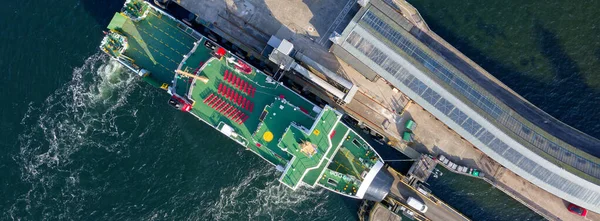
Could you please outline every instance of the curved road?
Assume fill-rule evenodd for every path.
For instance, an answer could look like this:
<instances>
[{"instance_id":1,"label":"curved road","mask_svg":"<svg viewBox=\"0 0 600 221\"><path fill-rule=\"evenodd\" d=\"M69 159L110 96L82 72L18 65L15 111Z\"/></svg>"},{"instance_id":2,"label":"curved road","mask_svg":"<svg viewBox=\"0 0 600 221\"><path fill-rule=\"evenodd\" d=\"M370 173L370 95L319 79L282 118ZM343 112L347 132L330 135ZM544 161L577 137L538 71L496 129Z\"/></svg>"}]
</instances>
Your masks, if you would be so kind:
<instances>
[{"instance_id":1,"label":"curved road","mask_svg":"<svg viewBox=\"0 0 600 221\"><path fill-rule=\"evenodd\" d=\"M430 36L417 28L410 29L411 34L423 43L435 51L455 67L502 102L518 113L518 114L546 132L579 149L595 157L600 157L600 140L582 132L556 119L527 101L518 97L495 82L469 64L458 55Z\"/></svg>"}]
</instances>

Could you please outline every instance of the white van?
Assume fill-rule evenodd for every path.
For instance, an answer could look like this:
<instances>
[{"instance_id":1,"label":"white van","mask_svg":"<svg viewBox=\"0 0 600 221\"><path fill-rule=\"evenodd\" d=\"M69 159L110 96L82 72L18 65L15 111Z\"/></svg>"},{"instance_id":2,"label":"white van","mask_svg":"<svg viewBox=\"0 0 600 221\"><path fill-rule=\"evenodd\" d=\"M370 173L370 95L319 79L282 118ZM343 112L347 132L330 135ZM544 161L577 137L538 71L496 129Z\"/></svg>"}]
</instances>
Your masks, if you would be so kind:
<instances>
[{"instance_id":1,"label":"white van","mask_svg":"<svg viewBox=\"0 0 600 221\"><path fill-rule=\"evenodd\" d=\"M407 204L411 207L422 213L424 213L427 211L428 207L422 202L412 197L409 197L407 200Z\"/></svg>"}]
</instances>

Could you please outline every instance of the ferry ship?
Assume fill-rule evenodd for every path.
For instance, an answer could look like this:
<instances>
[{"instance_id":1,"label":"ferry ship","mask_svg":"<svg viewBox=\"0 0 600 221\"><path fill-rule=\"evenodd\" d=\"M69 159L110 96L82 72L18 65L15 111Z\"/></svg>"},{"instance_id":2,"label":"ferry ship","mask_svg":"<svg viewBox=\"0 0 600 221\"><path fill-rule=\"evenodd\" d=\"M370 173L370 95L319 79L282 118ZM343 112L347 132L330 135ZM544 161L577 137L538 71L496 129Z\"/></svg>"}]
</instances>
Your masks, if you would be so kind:
<instances>
[{"instance_id":1,"label":"ferry ship","mask_svg":"<svg viewBox=\"0 0 600 221\"><path fill-rule=\"evenodd\" d=\"M180 110L191 114L271 164L282 173L278 180L284 185L295 190L301 186L321 187L342 195L354 198L381 201L388 193L393 181L381 157L363 138L341 121L343 114L330 106L316 105L201 34L186 24L151 3L139 0L127 0L120 12L116 13L108 26L100 46L102 51L138 75L144 81L171 94L168 104Z\"/></svg>"}]
</instances>

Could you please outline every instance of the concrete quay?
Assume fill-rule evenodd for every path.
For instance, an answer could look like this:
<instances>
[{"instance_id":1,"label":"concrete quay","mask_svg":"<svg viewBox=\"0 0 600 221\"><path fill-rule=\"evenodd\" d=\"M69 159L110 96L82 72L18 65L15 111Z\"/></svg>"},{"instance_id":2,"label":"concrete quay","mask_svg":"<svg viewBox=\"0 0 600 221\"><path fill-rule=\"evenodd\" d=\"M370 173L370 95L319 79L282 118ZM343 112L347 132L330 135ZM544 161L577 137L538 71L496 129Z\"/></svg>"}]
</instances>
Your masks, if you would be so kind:
<instances>
[{"instance_id":1,"label":"concrete quay","mask_svg":"<svg viewBox=\"0 0 600 221\"><path fill-rule=\"evenodd\" d=\"M404 176L393 170L389 169L390 173L394 176L394 182L390 191L391 195L388 198L389 202L394 204L405 205L406 201L408 197L412 197L419 200L427 205L428 209L424 214L427 220L438 221L460 221L469 220L469 219L445 203L438 199L434 197L426 196L412 187L411 185L407 184Z\"/></svg>"},{"instance_id":2,"label":"concrete quay","mask_svg":"<svg viewBox=\"0 0 600 221\"><path fill-rule=\"evenodd\" d=\"M357 6L353 0L341 2L333 0L309 1L293 0L289 1L267 0L181 0L180 4L197 15L204 23L212 24L213 30L229 40L240 44L243 49L253 55L259 55L270 35L287 39L295 45L296 49L312 59L320 62L328 68L349 79L360 87L360 91L352 102L340 107L351 116L364 122L371 128L393 140L400 140L403 126L407 119L412 119L420 124L414 132L417 141L411 146L398 144L394 146L414 159L415 153L443 154L456 163L483 171L491 182L509 192L511 196L533 208L544 208L535 211L552 220L587 220L569 213L566 209L566 202L534 185L506 169L488 157L421 107L413 102L382 79L372 82L368 80L347 64L328 52L329 42L326 37L335 31L340 31L351 17ZM429 30L413 7L401 1L396 1L401 7L404 16L424 30ZM600 220L600 215L589 211L587 219Z\"/></svg>"}]
</instances>

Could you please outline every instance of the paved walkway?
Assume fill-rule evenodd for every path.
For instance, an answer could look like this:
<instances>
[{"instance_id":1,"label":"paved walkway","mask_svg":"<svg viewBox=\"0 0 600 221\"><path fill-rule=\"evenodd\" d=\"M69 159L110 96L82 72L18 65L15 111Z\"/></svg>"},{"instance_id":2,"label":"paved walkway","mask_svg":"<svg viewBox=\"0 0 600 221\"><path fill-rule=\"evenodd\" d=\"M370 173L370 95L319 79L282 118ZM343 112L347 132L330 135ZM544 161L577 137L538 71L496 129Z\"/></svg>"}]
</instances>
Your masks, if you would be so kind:
<instances>
[{"instance_id":1,"label":"paved walkway","mask_svg":"<svg viewBox=\"0 0 600 221\"><path fill-rule=\"evenodd\" d=\"M563 220L587 220L567 212L565 201L530 183L526 180L507 170L475 147L417 104L412 103L408 105L401 105L406 107L402 116L387 118L396 120L390 124L402 125L408 119L413 119L418 125L414 132L416 141L411 148L421 153L428 153L434 155L443 154L455 163L478 169L490 175L490 180L494 180L501 185L505 186L525 198L522 202L528 201L536 204L550 213L549 217L557 217ZM379 102L370 103L370 105L379 105L384 107L369 107L373 110L391 109L395 106L384 106L402 101L394 102L395 99L402 99L402 94L396 92L384 81L370 82L357 72L349 67L345 71L349 79L358 84L362 94L369 95ZM402 129L393 129L384 130L395 137L399 137ZM591 220L600 220L600 215L588 210L588 218L594 218ZM371 112L361 113L357 111L357 114L367 118L371 118L376 115ZM342 68L346 66L341 60ZM355 105L353 100L349 105Z\"/></svg>"},{"instance_id":2,"label":"paved walkway","mask_svg":"<svg viewBox=\"0 0 600 221\"><path fill-rule=\"evenodd\" d=\"M566 209L566 202L559 198L542 189L504 168L499 164L484 154L453 131L447 128L443 123L424 111L419 105L412 105L406 110L420 126L415 130L416 140L423 145L417 145L413 146L417 151L422 152L431 153L432 155L443 154L455 163L478 169L489 175L490 180L495 180L497 185L501 185L521 195L528 201L532 202L545 209L551 216L556 216L563 220L586 220L569 213ZM589 217L596 217L591 220L600 220L600 215L589 212Z\"/></svg>"}]
</instances>

